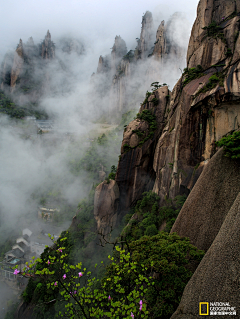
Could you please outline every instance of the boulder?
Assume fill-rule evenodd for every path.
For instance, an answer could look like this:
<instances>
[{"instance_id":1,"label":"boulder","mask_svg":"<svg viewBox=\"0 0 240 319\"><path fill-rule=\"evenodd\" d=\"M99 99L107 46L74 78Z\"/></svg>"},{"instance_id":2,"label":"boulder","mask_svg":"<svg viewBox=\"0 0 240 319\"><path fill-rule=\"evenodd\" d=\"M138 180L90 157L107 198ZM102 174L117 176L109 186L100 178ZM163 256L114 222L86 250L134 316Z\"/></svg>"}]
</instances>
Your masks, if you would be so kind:
<instances>
[{"instance_id":1,"label":"boulder","mask_svg":"<svg viewBox=\"0 0 240 319\"><path fill-rule=\"evenodd\" d=\"M211 246L202 260L197 269L185 288L181 301L176 311L171 317L171 319L182 319L203 318L199 314L199 302L228 302L231 307L235 307L236 313L236 319L240 314L240 306L239 302L240 294L239 284L240 280L240 271L239 273L240 257L239 253L240 241L239 231L240 225L240 193L238 193L230 209L226 212L226 216L220 229ZM223 203L221 196L224 193L220 191L218 199ZM226 171L219 172L219 175L225 176ZM214 318L222 318L222 316L216 316L215 314ZM212 184L210 177L207 183ZM199 201L198 205L202 206L202 201ZM211 231L216 232L214 228L211 228ZM215 220L217 220L219 216L215 216ZM228 205L224 205L226 210ZM234 188L235 184L231 186ZM230 195L232 199L234 197ZM206 221L204 223L206 226Z\"/></svg>"}]
</instances>

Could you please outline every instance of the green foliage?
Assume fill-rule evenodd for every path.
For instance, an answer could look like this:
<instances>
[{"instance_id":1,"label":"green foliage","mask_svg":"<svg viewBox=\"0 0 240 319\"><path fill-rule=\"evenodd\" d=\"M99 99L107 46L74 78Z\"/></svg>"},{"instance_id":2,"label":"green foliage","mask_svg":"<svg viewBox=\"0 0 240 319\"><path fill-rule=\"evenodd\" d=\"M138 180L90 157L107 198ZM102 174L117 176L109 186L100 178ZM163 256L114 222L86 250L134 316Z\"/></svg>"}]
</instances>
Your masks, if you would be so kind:
<instances>
[{"instance_id":1,"label":"green foliage","mask_svg":"<svg viewBox=\"0 0 240 319\"><path fill-rule=\"evenodd\" d=\"M153 106L157 106L159 101L157 98L154 98L150 101L155 105Z\"/></svg>"},{"instance_id":2,"label":"green foliage","mask_svg":"<svg viewBox=\"0 0 240 319\"><path fill-rule=\"evenodd\" d=\"M139 137L141 138L144 134L145 133L139 130L132 130L132 133L136 133L138 136Z\"/></svg>"},{"instance_id":3,"label":"green foliage","mask_svg":"<svg viewBox=\"0 0 240 319\"><path fill-rule=\"evenodd\" d=\"M151 95L154 92L159 88L164 86L168 86L167 85L166 83L160 84L158 83L160 82L155 82L151 83L151 88L152 92L147 91L145 97L144 101L140 104L142 105L146 104L148 101L148 99ZM155 106L158 104L158 100L156 97L152 99L151 102L153 102Z\"/></svg>"},{"instance_id":4,"label":"green foliage","mask_svg":"<svg viewBox=\"0 0 240 319\"><path fill-rule=\"evenodd\" d=\"M141 105L143 105L147 103L148 101L148 99L152 93L148 91L147 90L145 97L145 98Z\"/></svg>"},{"instance_id":5,"label":"green foliage","mask_svg":"<svg viewBox=\"0 0 240 319\"><path fill-rule=\"evenodd\" d=\"M108 176L107 180L111 180L109 179L115 180L116 173L117 171L117 167L114 165L111 166L111 171L109 175Z\"/></svg>"},{"instance_id":6,"label":"green foliage","mask_svg":"<svg viewBox=\"0 0 240 319\"><path fill-rule=\"evenodd\" d=\"M68 237L62 237L59 241L55 243L55 252L49 251L45 258L38 259L29 265L32 270L28 271L31 275L38 278L42 283L35 284L35 288L33 295L40 297L38 290L41 291L41 298L34 298L35 304L49 304L50 298L61 301L61 306L58 302L58 317L81 318L117 318L115 319L131 318L131 312L133 312L136 318L148 318L149 313L146 308L146 304L144 301L141 307L141 311L139 310L140 302L150 286L149 278L139 273L136 268L136 263L131 261L130 253L126 253L120 247L115 247L118 254L118 259L108 256L111 263L118 275L112 277L108 277L101 282L82 266L81 262L75 265L68 263L68 252L65 243ZM132 290L127 292L121 283L123 277L130 271L133 285ZM42 299L43 288L46 293L45 299Z\"/></svg>"},{"instance_id":7,"label":"green foliage","mask_svg":"<svg viewBox=\"0 0 240 319\"><path fill-rule=\"evenodd\" d=\"M153 236L158 234L158 230L156 226L157 225L152 224L152 225L146 227L146 229L144 233L144 235L149 236Z\"/></svg>"},{"instance_id":8,"label":"green foliage","mask_svg":"<svg viewBox=\"0 0 240 319\"><path fill-rule=\"evenodd\" d=\"M159 207L159 196L151 191L142 194L143 198L138 201L134 209L134 216L132 211L125 216L125 224L129 224L123 229L122 235L125 236L128 241L137 240L141 238L143 234L151 236L157 234L159 228L163 227L165 231L170 232L171 229L178 215L181 208L186 200L186 196L176 196L175 200L166 199L166 206ZM131 219L132 215L134 217Z\"/></svg>"},{"instance_id":9,"label":"green foliage","mask_svg":"<svg viewBox=\"0 0 240 319\"><path fill-rule=\"evenodd\" d=\"M200 262L205 252L199 250L190 244L189 239L185 238L180 238L176 233L170 234L161 232L153 237L145 236L138 240L132 242L128 245L133 266L124 264L124 271L121 272L121 279L120 284L126 295L134 288L135 284L136 273L146 277L150 284L144 295L143 300L146 302L149 313L149 318L160 319L169 319L176 309L179 303L184 288L192 274L187 268L188 264L194 261ZM119 277L119 269L123 269L123 265L112 263L107 268L107 272L103 282L108 282L111 290L115 278ZM115 291L111 291L112 296Z\"/></svg>"},{"instance_id":10,"label":"green foliage","mask_svg":"<svg viewBox=\"0 0 240 319\"><path fill-rule=\"evenodd\" d=\"M124 144L123 147L123 149L125 153L131 150L132 150L132 146L131 148L128 144Z\"/></svg>"},{"instance_id":11,"label":"green foliage","mask_svg":"<svg viewBox=\"0 0 240 319\"><path fill-rule=\"evenodd\" d=\"M209 25L202 28L202 29L207 31L207 36L210 37L211 37L217 34L222 28L219 26L218 25L216 22L217 21L212 21Z\"/></svg>"},{"instance_id":12,"label":"green foliage","mask_svg":"<svg viewBox=\"0 0 240 319\"><path fill-rule=\"evenodd\" d=\"M225 155L227 157L229 157L233 159L239 159L240 157L240 131L236 131L231 134L220 139L216 144L219 147L224 147Z\"/></svg>"},{"instance_id":13,"label":"green foliage","mask_svg":"<svg viewBox=\"0 0 240 319\"><path fill-rule=\"evenodd\" d=\"M47 118L47 116L45 112L37 110L36 109L35 105L32 105L21 107L17 105L8 97L6 95L1 89L0 91L0 113L6 114L12 118L21 119L25 117L26 116L34 116L38 119L43 118Z\"/></svg>"},{"instance_id":14,"label":"green foliage","mask_svg":"<svg viewBox=\"0 0 240 319\"><path fill-rule=\"evenodd\" d=\"M189 83L193 80L197 78L199 78L205 75L203 72L204 71L201 65L197 65L196 69L195 67L189 69L187 68L184 69L184 71L183 75L185 78L183 82L183 86L187 85Z\"/></svg>"},{"instance_id":15,"label":"green foliage","mask_svg":"<svg viewBox=\"0 0 240 319\"><path fill-rule=\"evenodd\" d=\"M132 62L134 58L134 55L133 50L128 51L127 53L123 58L123 60L127 61Z\"/></svg>"},{"instance_id":16,"label":"green foliage","mask_svg":"<svg viewBox=\"0 0 240 319\"><path fill-rule=\"evenodd\" d=\"M204 93L205 93L211 90L217 86L219 83L219 86L224 86L224 83L225 71L221 71L223 72L217 72L212 75L209 79L207 84L198 91L195 96L196 98L199 94Z\"/></svg>"},{"instance_id":17,"label":"green foliage","mask_svg":"<svg viewBox=\"0 0 240 319\"><path fill-rule=\"evenodd\" d=\"M225 40L224 34L222 31L221 33L222 27L219 26L216 22L217 21L213 21L207 26L206 26L203 28L202 29L207 31L207 35L205 36L210 37L217 39L215 38L219 38L224 42L222 43L226 43L226 38Z\"/></svg>"},{"instance_id":18,"label":"green foliage","mask_svg":"<svg viewBox=\"0 0 240 319\"><path fill-rule=\"evenodd\" d=\"M157 129L157 125L156 118L155 114L151 114L153 113L149 110L143 110L142 112L137 114L137 118L141 120L148 122L149 126L149 132L147 136L141 141L140 142L138 146L142 146L147 140L153 138L155 130Z\"/></svg>"},{"instance_id":19,"label":"green foliage","mask_svg":"<svg viewBox=\"0 0 240 319\"><path fill-rule=\"evenodd\" d=\"M182 238L175 233L169 234L162 232L154 236L145 236L128 244L128 251L116 246L113 255L108 257L110 262L106 269L103 265L105 273L102 280L93 276L91 272L83 267L81 261L75 265L69 262L69 234L65 231L52 248L46 249L40 258L34 260L34 256L28 266L30 270L24 269L31 277L25 296L37 305L38 314L51 314L48 318L65 317L74 319L79 318L109 318L122 319L131 318L131 313L136 318L169 319L178 305L184 288L192 274L188 267L189 263L195 262L199 263L205 253L191 245L188 238ZM146 207L150 202L140 203L138 207ZM150 196L150 201L154 200L154 196ZM50 311L51 306L55 307Z\"/></svg>"},{"instance_id":20,"label":"green foliage","mask_svg":"<svg viewBox=\"0 0 240 319\"><path fill-rule=\"evenodd\" d=\"M141 139L139 143L136 147L140 147L148 140L154 137L154 133L157 128L156 116L149 110L143 110L142 112L137 114L137 117L138 119L146 121L149 125L149 131L147 135L143 138L144 134L145 133L139 130L133 130L132 132L137 134ZM135 147L130 147L128 144L124 144L123 146L124 152L127 152L133 149Z\"/></svg>"}]
</instances>

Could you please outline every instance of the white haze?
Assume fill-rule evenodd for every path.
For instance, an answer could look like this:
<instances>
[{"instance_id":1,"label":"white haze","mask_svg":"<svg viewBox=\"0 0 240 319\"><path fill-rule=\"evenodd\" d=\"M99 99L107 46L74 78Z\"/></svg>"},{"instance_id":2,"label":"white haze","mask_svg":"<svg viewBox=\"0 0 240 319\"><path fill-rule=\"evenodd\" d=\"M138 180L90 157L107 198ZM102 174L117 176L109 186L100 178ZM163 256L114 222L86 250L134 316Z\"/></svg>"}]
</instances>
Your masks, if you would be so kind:
<instances>
[{"instance_id":1,"label":"white haze","mask_svg":"<svg viewBox=\"0 0 240 319\"><path fill-rule=\"evenodd\" d=\"M91 74L96 72L99 56L104 56L110 53L116 35L120 35L126 42L128 50L136 48L136 38L140 37L142 16L147 10L152 11L156 30L161 21L165 19L165 24L175 12L179 10L178 17L169 27L171 41L186 49L192 25L196 16L197 0L177 0L167 2L154 0L147 1L106 1L99 1L93 0L85 1L69 0L71 1L55 0L48 1L14 0L5 1L0 0L1 9L0 32L0 56L1 62L6 52L15 50L20 38L26 43L31 35L37 45L44 36L49 28L53 41L57 43L62 36L70 36L74 37L83 43L85 50L84 54L80 56L74 53L68 55L56 50L56 56L67 66L67 72L59 67L58 61L49 64L49 90L41 100L41 105L55 120L56 126L64 131L70 129L77 135L79 142L94 126L93 122L105 111L114 106L114 98L110 104L110 93L100 97L99 92L94 92L91 83ZM58 141L56 145L41 142L37 136L32 140L22 138L21 129L16 123L5 116L0 116L0 122L0 231L2 235L9 236L8 232L17 227L20 232L26 221L25 216L36 215L36 209L38 204L31 195L37 189L43 189L51 186L51 175L58 185L66 202L76 207L78 202L88 193L83 180L70 173L68 164L69 140ZM140 62L127 84L127 99L132 108L137 109L152 81L166 82L172 88L181 75L179 68L184 66L185 56L178 61L170 59L163 65L151 58L144 62ZM82 145L76 145L76 154L82 155L87 148ZM24 104L26 100L18 97L17 103ZM103 82L107 80L105 76L101 74L99 81Z\"/></svg>"},{"instance_id":2,"label":"white haze","mask_svg":"<svg viewBox=\"0 0 240 319\"><path fill-rule=\"evenodd\" d=\"M83 43L85 50L84 54L80 56L74 53L70 55L62 53L60 49L56 51L57 61L50 63L48 68L49 80L47 84L49 91L41 100L41 105L50 115L54 116L57 125L64 130L64 126L69 128L79 136L86 134L92 127L92 122L110 107L114 107L114 100L109 104L110 95L106 94L101 97L93 91L90 83L91 73L96 72L99 55L109 54L116 34L120 34L122 38L126 41L128 50L135 48L136 44L135 38L140 36L142 14L147 10L152 10L155 24L155 32L162 19L168 20L177 8L184 12L177 14L177 19L170 23L169 32L172 41L186 49L192 23L195 17L197 1L173 1L167 5L162 1L135 2L131 1L90 1L86 3L70 0L67 5L62 1L53 0L49 3L44 1L33 2L29 0L25 1L9 1L5 2L1 0L2 18L0 22L1 30L8 30L8 32L1 32L1 54L6 53L7 49L14 50L20 36L25 43L29 37L33 36L35 43L45 36L46 30L50 29L53 41L57 42L60 37L72 34ZM40 185L44 185L46 175L52 174L62 176L64 181L69 175L64 150L67 146L67 142L61 144L62 149L57 151L50 156L46 156L46 147L24 140L12 131L11 125L2 125L7 121L3 116L1 120L0 145L1 152L0 163L0 202L2 214L8 218L9 222L19 216L34 209L29 203L29 197L33 189ZM134 74L127 83L127 99L132 108L137 109L152 81L166 82L171 89L181 75L179 67L183 67L185 56L180 61L170 60L162 65L151 58L144 62L139 62ZM68 184L71 190L62 187L67 200L73 200L74 204L87 192L81 182L72 176L72 180ZM59 58L66 65L67 71L59 67ZM24 105L24 98L17 96L16 102ZM108 80L102 76L101 82ZM132 99L133 94L137 95ZM184 13L186 7L188 11Z\"/></svg>"}]
</instances>

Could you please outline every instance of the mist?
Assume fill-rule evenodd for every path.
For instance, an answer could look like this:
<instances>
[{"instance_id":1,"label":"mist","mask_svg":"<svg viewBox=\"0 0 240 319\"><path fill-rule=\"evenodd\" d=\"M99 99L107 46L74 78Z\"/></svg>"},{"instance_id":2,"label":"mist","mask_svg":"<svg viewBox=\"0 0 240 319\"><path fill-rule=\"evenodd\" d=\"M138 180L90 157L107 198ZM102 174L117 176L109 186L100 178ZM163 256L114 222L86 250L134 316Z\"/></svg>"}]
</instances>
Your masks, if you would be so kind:
<instances>
[{"instance_id":1,"label":"mist","mask_svg":"<svg viewBox=\"0 0 240 319\"><path fill-rule=\"evenodd\" d=\"M2 17L0 23L1 36L0 63L5 59L5 53L9 54L9 65L11 65L15 50L20 38L26 43L31 35L36 45L43 40L48 29L56 46L55 59L44 63L33 59L33 81L43 81L40 94L27 95L16 90L11 93L11 98L17 105L22 106L37 102L40 109L44 111L53 122L53 133L38 134L35 121L27 120L15 120L5 115L0 114L0 244L4 242L11 234L13 238L21 233L22 229L27 227L35 229L37 223L37 208L49 201L51 205L59 206L68 211L58 223L59 229L65 230L70 224L79 203L88 193L96 179L90 178L88 173L83 171L77 173L74 165L84 157L94 139L107 132L106 127L114 130L120 121L122 113L138 110L151 83L155 81L168 84L171 90L181 75L181 71L186 65L186 52L192 25L196 16L197 0L171 1L168 5L163 1L152 0L147 3L143 1L95 1L81 2L73 0L66 2L55 0L48 2L42 0L35 2L10 0L1 4ZM127 51L134 50L137 44L135 39L140 36L142 16L147 10L153 12L154 28L154 42L158 27L163 19L168 29L168 36L172 43L180 48L178 59L171 55L161 63L152 57L130 65L131 75L124 79L125 91L124 109L119 112L115 112L118 99L112 88L112 78L108 73L96 74L99 56L109 56L114 43L115 36L119 34L126 43ZM106 149L111 155L108 165L103 171L109 174L111 165L116 165L120 151L122 131L114 131L115 137ZM70 53L63 50L64 40L71 38L76 46ZM96 151L102 156L103 149L99 146ZM0 290L0 305L2 295Z\"/></svg>"}]
</instances>

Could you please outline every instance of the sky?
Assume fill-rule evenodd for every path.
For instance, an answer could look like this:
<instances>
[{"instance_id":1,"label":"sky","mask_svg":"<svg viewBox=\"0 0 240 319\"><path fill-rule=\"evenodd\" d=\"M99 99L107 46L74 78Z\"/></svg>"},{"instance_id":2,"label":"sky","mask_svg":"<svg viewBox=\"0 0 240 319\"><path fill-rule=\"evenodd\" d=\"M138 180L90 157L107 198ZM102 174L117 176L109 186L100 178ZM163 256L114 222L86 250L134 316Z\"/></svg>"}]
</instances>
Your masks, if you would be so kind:
<instances>
[{"instance_id":1,"label":"sky","mask_svg":"<svg viewBox=\"0 0 240 319\"><path fill-rule=\"evenodd\" d=\"M192 25L196 16L198 0L150 0L146 1L140 0L87 0L39 0L35 1L29 0L0 0L1 15L0 24L0 60L8 50L15 48L18 43L20 38L25 42L31 35L36 43L43 39L48 29L50 30L53 40L63 35L71 35L92 42L98 42L96 47L98 48L100 54L107 54L112 46L116 35L120 35L126 42L129 50L135 45L135 38L140 36L140 32L142 15L148 10L152 12L158 24L163 20L167 20L171 14L177 11L185 13L187 18Z\"/></svg>"}]
</instances>

